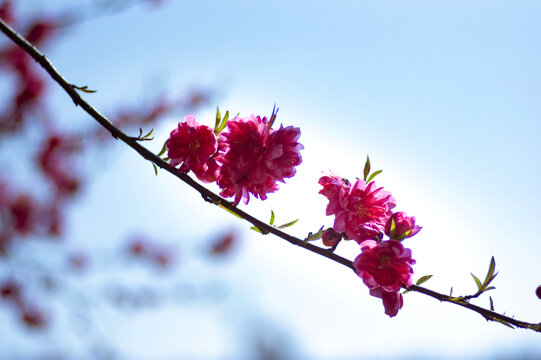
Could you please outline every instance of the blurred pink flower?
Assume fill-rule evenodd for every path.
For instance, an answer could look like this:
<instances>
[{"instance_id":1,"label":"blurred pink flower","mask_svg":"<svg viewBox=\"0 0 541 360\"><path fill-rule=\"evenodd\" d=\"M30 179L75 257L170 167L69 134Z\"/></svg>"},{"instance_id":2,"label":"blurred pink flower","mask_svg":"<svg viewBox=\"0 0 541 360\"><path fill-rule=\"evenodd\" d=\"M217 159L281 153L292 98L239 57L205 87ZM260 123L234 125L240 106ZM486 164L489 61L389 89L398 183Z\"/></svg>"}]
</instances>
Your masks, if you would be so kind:
<instances>
[{"instance_id":1,"label":"blurred pink flower","mask_svg":"<svg viewBox=\"0 0 541 360\"><path fill-rule=\"evenodd\" d=\"M412 237L420 231L421 227L415 224L415 217L409 217L403 212L397 212L392 214L390 218L389 218L385 227L385 233L389 238L400 241L406 238Z\"/></svg>"}]
</instances>

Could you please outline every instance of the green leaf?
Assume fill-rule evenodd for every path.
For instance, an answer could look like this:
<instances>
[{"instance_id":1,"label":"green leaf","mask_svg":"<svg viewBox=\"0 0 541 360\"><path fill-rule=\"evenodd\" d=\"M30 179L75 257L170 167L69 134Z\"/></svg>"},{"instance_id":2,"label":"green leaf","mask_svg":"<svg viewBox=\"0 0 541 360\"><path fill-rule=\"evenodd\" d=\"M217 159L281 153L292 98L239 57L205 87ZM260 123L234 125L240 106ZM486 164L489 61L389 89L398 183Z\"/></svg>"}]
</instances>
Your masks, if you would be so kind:
<instances>
[{"instance_id":1,"label":"green leaf","mask_svg":"<svg viewBox=\"0 0 541 360\"><path fill-rule=\"evenodd\" d=\"M276 119L279 108L276 108L276 104L274 104L271 116L270 117L268 124L270 129L273 125Z\"/></svg>"},{"instance_id":2,"label":"green leaf","mask_svg":"<svg viewBox=\"0 0 541 360\"><path fill-rule=\"evenodd\" d=\"M277 227L279 229L283 229L289 227L290 227L295 224L295 223L299 221L299 219L297 219L292 221Z\"/></svg>"},{"instance_id":3,"label":"green leaf","mask_svg":"<svg viewBox=\"0 0 541 360\"><path fill-rule=\"evenodd\" d=\"M426 275L424 276L423 276L417 280L416 285L420 285L429 280L433 275Z\"/></svg>"},{"instance_id":4,"label":"green leaf","mask_svg":"<svg viewBox=\"0 0 541 360\"><path fill-rule=\"evenodd\" d=\"M158 175L158 171L157 166L153 163L152 163L156 177Z\"/></svg>"},{"instance_id":5,"label":"green leaf","mask_svg":"<svg viewBox=\"0 0 541 360\"><path fill-rule=\"evenodd\" d=\"M370 176L366 181L366 183L368 183L372 180L383 171L381 170L377 170L379 171L376 171L370 175Z\"/></svg>"},{"instance_id":6,"label":"green leaf","mask_svg":"<svg viewBox=\"0 0 541 360\"><path fill-rule=\"evenodd\" d=\"M217 130L219 125L221 121L221 115L219 109L219 107L217 107L216 117L214 129L215 133L217 133Z\"/></svg>"},{"instance_id":7,"label":"green leaf","mask_svg":"<svg viewBox=\"0 0 541 360\"><path fill-rule=\"evenodd\" d=\"M393 217L389 218L391 219L390 229L389 233L391 234L395 234L394 233L396 229L396 225L395 221Z\"/></svg>"},{"instance_id":8,"label":"green leaf","mask_svg":"<svg viewBox=\"0 0 541 360\"><path fill-rule=\"evenodd\" d=\"M252 226L251 228L250 226L250 229L255 231L261 234L262 234L262 231L258 228L256 226Z\"/></svg>"},{"instance_id":9,"label":"green leaf","mask_svg":"<svg viewBox=\"0 0 541 360\"><path fill-rule=\"evenodd\" d=\"M139 134L136 138L132 138L137 141L149 140L153 140L153 138L149 138L150 135L152 134L154 129L153 128L150 132L143 136L143 132L142 128L139 128Z\"/></svg>"},{"instance_id":10,"label":"green leaf","mask_svg":"<svg viewBox=\"0 0 541 360\"><path fill-rule=\"evenodd\" d=\"M496 274L495 274L490 278L486 278L484 284L483 282L483 287L487 287L494 279L498 274L497 272Z\"/></svg>"},{"instance_id":11,"label":"green leaf","mask_svg":"<svg viewBox=\"0 0 541 360\"><path fill-rule=\"evenodd\" d=\"M514 326L507 322L503 320L497 319L493 319L493 321L498 322L504 325L513 329L515 328Z\"/></svg>"},{"instance_id":12,"label":"green leaf","mask_svg":"<svg viewBox=\"0 0 541 360\"><path fill-rule=\"evenodd\" d=\"M309 232L307 236L304 240L306 243L306 241L310 241L317 240L321 238L324 226L324 225L314 234L311 232Z\"/></svg>"},{"instance_id":13,"label":"green leaf","mask_svg":"<svg viewBox=\"0 0 541 360\"><path fill-rule=\"evenodd\" d=\"M371 165L370 164L369 156L367 154L367 160L366 160L363 172L364 178L362 179L366 181L370 172Z\"/></svg>"},{"instance_id":14,"label":"green leaf","mask_svg":"<svg viewBox=\"0 0 541 360\"><path fill-rule=\"evenodd\" d=\"M453 287L450 288L450 292L449 296L452 297L453 289Z\"/></svg>"},{"instance_id":15,"label":"green leaf","mask_svg":"<svg viewBox=\"0 0 541 360\"><path fill-rule=\"evenodd\" d=\"M229 209L223 205L221 204L217 204L219 207L227 211L233 215L241 219L245 219L243 217L237 214Z\"/></svg>"},{"instance_id":16,"label":"green leaf","mask_svg":"<svg viewBox=\"0 0 541 360\"><path fill-rule=\"evenodd\" d=\"M168 140L166 140L163 145L162 149L161 150L157 156L160 157L166 152L167 148L167 146Z\"/></svg>"},{"instance_id":17,"label":"green leaf","mask_svg":"<svg viewBox=\"0 0 541 360\"><path fill-rule=\"evenodd\" d=\"M482 286L482 285L479 279L472 273L471 274L471 275L475 281L479 291L481 290Z\"/></svg>"},{"instance_id":18,"label":"green leaf","mask_svg":"<svg viewBox=\"0 0 541 360\"><path fill-rule=\"evenodd\" d=\"M226 111L226 113L221 123L215 133L218 134L226 127L229 116L229 111Z\"/></svg>"},{"instance_id":19,"label":"green leaf","mask_svg":"<svg viewBox=\"0 0 541 360\"><path fill-rule=\"evenodd\" d=\"M272 225L274 224L275 216L275 215L272 209L271 211L271 215L270 219L269 224Z\"/></svg>"},{"instance_id":20,"label":"green leaf","mask_svg":"<svg viewBox=\"0 0 541 360\"><path fill-rule=\"evenodd\" d=\"M149 138L153 133L154 129L151 129L150 132L143 136L142 138Z\"/></svg>"},{"instance_id":21,"label":"green leaf","mask_svg":"<svg viewBox=\"0 0 541 360\"><path fill-rule=\"evenodd\" d=\"M491 297L492 296L489 296L490 306L490 310L493 311L494 311L494 306L493 301Z\"/></svg>"},{"instance_id":22,"label":"green leaf","mask_svg":"<svg viewBox=\"0 0 541 360\"><path fill-rule=\"evenodd\" d=\"M492 276L494 274L495 268L495 260L493 255L491 258L489 269L487 277Z\"/></svg>"},{"instance_id":23,"label":"green leaf","mask_svg":"<svg viewBox=\"0 0 541 360\"><path fill-rule=\"evenodd\" d=\"M85 86L79 87L72 84L71 86L76 89L82 91L86 93L94 93L98 91L95 90L90 90L89 91L88 86Z\"/></svg>"},{"instance_id":24,"label":"green leaf","mask_svg":"<svg viewBox=\"0 0 541 360\"><path fill-rule=\"evenodd\" d=\"M490 286L486 288L482 291L487 291L495 289L495 287L494 286Z\"/></svg>"},{"instance_id":25,"label":"green leaf","mask_svg":"<svg viewBox=\"0 0 541 360\"><path fill-rule=\"evenodd\" d=\"M218 134L222 132L223 129L225 129L225 127L227 124L227 120L229 120L229 111L227 111L226 110L225 115L219 128L218 129Z\"/></svg>"},{"instance_id":26,"label":"green leaf","mask_svg":"<svg viewBox=\"0 0 541 360\"><path fill-rule=\"evenodd\" d=\"M494 278L497 274L496 275L494 274L495 268L495 260L493 256L492 255L488 271L486 277L483 283L483 286L486 287Z\"/></svg>"}]
</instances>

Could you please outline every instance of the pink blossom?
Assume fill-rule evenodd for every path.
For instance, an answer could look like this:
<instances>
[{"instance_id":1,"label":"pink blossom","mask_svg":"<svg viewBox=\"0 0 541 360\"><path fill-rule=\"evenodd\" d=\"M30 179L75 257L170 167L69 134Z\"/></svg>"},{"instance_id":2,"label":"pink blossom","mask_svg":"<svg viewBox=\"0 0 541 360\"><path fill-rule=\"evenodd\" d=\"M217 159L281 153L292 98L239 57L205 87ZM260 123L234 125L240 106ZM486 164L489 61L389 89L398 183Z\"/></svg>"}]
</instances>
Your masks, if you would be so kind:
<instances>
[{"instance_id":1,"label":"pink blossom","mask_svg":"<svg viewBox=\"0 0 541 360\"><path fill-rule=\"evenodd\" d=\"M389 218L385 227L385 234L390 238L395 240L402 241L403 239L411 237L418 233L421 229L421 227L415 224L415 217L409 217L403 212L397 212L392 214L390 218Z\"/></svg>"},{"instance_id":2,"label":"pink blossom","mask_svg":"<svg viewBox=\"0 0 541 360\"><path fill-rule=\"evenodd\" d=\"M391 214L391 209L395 207L395 201L391 194L381 188L376 188L374 181L367 184L362 180L358 180L352 185L345 181L335 176L323 176L319 182L324 188L319 192L329 199L329 203L326 210L327 215L335 215L334 228L336 232L345 232L348 238L353 239L360 243L365 240L378 238Z\"/></svg>"},{"instance_id":3,"label":"pink blossom","mask_svg":"<svg viewBox=\"0 0 541 360\"><path fill-rule=\"evenodd\" d=\"M412 284L412 277L413 271L411 266L415 264L415 260L411 258L411 250L403 246L401 242L394 240L381 241L383 242L370 241L366 241L361 244L362 248L362 253L355 259L353 264L356 272L358 275L370 289L381 287L383 291L390 292L399 291L402 285L409 286Z\"/></svg>"},{"instance_id":4,"label":"pink blossom","mask_svg":"<svg viewBox=\"0 0 541 360\"><path fill-rule=\"evenodd\" d=\"M402 285L409 287L412 283L412 277L413 271L411 267L416 262L411 257L411 250L404 247L399 241L393 240L389 240L380 242L369 240L362 243L362 252L354 261L353 265L357 274L369 288L371 295L382 299L386 314L392 317L396 315L398 311L403 305L403 300L400 291Z\"/></svg>"},{"instance_id":5,"label":"pink blossom","mask_svg":"<svg viewBox=\"0 0 541 360\"><path fill-rule=\"evenodd\" d=\"M295 172L295 166L299 165L302 160L300 154L302 147L297 141L300 135L300 129L292 127L281 128L276 131L270 128L267 118L253 115L247 118L237 117L227 123L228 131L223 133L220 137L220 154L217 158L222 164L217 184L222 189L221 195L225 197L234 197L234 203L238 204L242 198L248 204L250 194L263 200L267 198L267 194L276 191L279 187L277 181L284 181L284 178L293 176Z\"/></svg>"},{"instance_id":6,"label":"pink blossom","mask_svg":"<svg viewBox=\"0 0 541 360\"><path fill-rule=\"evenodd\" d=\"M376 287L378 288L370 289L370 295L382 299L385 311L385 313L391 317L397 316L398 311L402 308L403 304L403 297L400 291L393 291L389 292L385 291L380 287Z\"/></svg>"},{"instance_id":7,"label":"pink blossom","mask_svg":"<svg viewBox=\"0 0 541 360\"><path fill-rule=\"evenodd\" d=\"M278 130L272 132L269 136L264 154L264 160L267 173L272 177L282 182L284 178L288 178L294 176L296 172L295 167L299 165L302 161L300 152L304 147L297 141L300 136L300 129L292 126L285 127L281 126Z\"/></svg>"},{"instance_id":8,"label":"pink blossom","mask_svg":"<svg viewBox=\"0 0 541 360\"><path fill-rule=\"evenodd\" d=\"M181 164L180 171L184 172L193 171L196 176L204 181L214 181L217 176L218 166L212 157L216 152L218 147L215 135L212 129L205 125L199 125L192 114L185 117L185 121L178 124L178 128L172 131L167 142L167 148L171 166L176 166Z\"/></svg>"},{"instance_id":9,"label":"pink blossom","mask_svg":"<svg viewBox=\"0 0 541 360\"><path fill-rule=\"evenodd\" d=\"M350 183L346 179L333 175L328 175L320 178L318 183L324 187L318 192L328 198L329 202L326 209L326 215L328 216L336 214L343 208L342 205L351 187Z\"/></svg>"}]
</instances>

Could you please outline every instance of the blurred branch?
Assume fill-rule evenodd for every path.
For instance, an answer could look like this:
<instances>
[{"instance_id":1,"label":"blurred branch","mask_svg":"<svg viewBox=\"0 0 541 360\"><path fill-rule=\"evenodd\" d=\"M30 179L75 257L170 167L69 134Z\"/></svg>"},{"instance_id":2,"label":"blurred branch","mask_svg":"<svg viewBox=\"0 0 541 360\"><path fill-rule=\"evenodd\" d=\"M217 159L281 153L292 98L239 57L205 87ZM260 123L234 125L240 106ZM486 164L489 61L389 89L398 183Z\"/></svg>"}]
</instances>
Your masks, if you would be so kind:
<instances>
[{"instance_id":1,"label":"blurred branch","mask_svg":"<svg viewBox=\"0 0 541 360\"><path fill-rule=\"evenodd\" d=\"M264 234L271 233L282 239L332 260L349 268L355 270L351 261L336 254L332 250L318 247L286 233L273 226L267 224L250 215L223 198L205 188L186 174L182 173L158 156L140 144L138 137L129 136L116 127L102 114L83 99L78 92L78 87L68 82L56 69L42 53L4 22L0 18L0 30L20 47L33 57L68 94L76 105L82 108L101 125L116 139L120 140L139 153L142 157L181 180L200 193L204 200L227 210L244 219L259 229ZM466 297L454 297L438 293L416 285L411 285L407 290L418 292L434 298L443 302L449 302L466 308L478 313L488 321L495 321L511 327L517 327L541 332L541 323L536 324L519 321L495 312L469 303Z\"/></svg>"}]
</instances>

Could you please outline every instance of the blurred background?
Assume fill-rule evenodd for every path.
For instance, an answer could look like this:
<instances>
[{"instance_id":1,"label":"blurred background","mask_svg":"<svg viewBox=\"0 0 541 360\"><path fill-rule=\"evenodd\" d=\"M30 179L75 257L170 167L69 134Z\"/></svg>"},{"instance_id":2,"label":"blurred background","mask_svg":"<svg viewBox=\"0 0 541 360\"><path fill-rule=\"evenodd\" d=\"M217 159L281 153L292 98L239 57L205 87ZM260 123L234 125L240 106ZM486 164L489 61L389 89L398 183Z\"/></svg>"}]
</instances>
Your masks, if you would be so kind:
<instances>
[{"instance_id":1,"label":"blurred background","mask_svg":"<svg viewBox=\"0 0 541 360\"><path fill-rule=\"evenodd\" d=\"M541 302L534 293L540 282L537 201L541 200L540 132L541 96L541 4L536 1L457 1L451 2L413 1L208 1L52 0L45 2L21 0L0 2L0 16L36 44L71 83L98 91L83 96L130 135L154 129L154 140L144 143L157 154L175 125L190 113L201 123L213 126L216 107L243 115L269 115L275 102L280 109L277 122L302 128L303 162L295 175L265 201L254 199L240 207L266 221L274 210L277 224L300 219L288 232L302 238L334 220L325 216L326 199L319 194L318 178L328 171L347 178L361 177L367 153L375 170L384 169L375 182L394 194L398 209L415 216L423 231L403 244L413 250L415 278L432 274L425 287L444 293L471 294L477 290L469 272L484 278L492 255L496 260L496 289L472 302L488 308L491 295L496 311L530 322L541 322ZM541 335L486 322L479 314L414 293L404 295L404 307L394 319L385 315L380 300L370 296L362 281L345 267L271 236L262 236L249 229L250 225L203 201L196 192L163 171L156 176L151 164L103 131L64 92L2 35L0 42L0 225L0 359L541 359ZM353 261L360 248L350 242L340 245L337 252Z\"/></svg>"}]
</instances>

